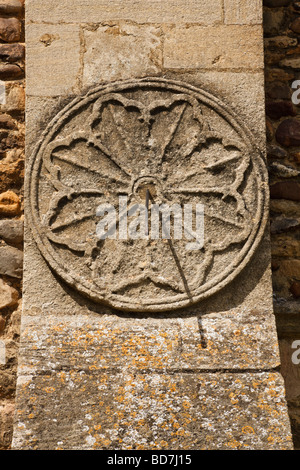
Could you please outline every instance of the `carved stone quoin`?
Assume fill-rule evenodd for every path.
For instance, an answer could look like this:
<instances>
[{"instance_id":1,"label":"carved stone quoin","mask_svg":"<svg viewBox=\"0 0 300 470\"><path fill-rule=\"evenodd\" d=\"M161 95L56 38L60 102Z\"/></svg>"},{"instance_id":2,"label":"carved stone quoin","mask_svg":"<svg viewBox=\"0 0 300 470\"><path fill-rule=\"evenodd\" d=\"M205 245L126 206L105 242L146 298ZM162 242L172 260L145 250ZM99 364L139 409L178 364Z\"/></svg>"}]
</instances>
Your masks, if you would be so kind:
<instances>
[{"instance_id":1,"label":"carved stone quoin","mask_svg":"<svg viewBox=\"0 0 300 470\"><path fill-rule=\"evenodd\" d=\"M250 260L263 235L267 218L267 178L264 160L250 132L227 106L207 92L181 82L154 78L114 83L99 87L76 99L59 113L47 127L31 159L26 191L29 203L28 220L40 252L53 270L70 286L91 299L121 310L136 312L153 312L166 311L190 305L214 294L234 279ZM99 239L95 233L99 218L96 214L97 206L111 203L118 213L120 196L127 197L129 206L143 203L146 191L150 198L148 204L189 205L203 204L204 208L204 246L198 250L186 250L187 238L153 239L149 236L141 239Z\"/></svg>"}]
</instances>

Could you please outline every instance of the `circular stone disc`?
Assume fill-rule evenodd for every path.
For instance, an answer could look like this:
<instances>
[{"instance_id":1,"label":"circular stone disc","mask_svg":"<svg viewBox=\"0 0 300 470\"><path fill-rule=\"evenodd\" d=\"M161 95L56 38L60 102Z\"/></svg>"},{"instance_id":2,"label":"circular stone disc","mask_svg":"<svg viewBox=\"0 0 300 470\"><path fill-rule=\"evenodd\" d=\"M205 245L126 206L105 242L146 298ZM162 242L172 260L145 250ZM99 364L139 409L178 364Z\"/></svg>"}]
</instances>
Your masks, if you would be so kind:
<instances>
[{"instance_id":1,"label":"circular stone disc","mask_svg":"<svg viewBox=\"0 0 300 470\"><path fill-rule=\"evenodd\" d=\"M193 304L215 293L235 279L251 258L263 235L267 217L267 177L264 161L252 135L231 110L211 94L181 82L152 78L117 83L96 88L76 99L62 110L49 124L29 163L27 187L27 197L30 202L28 216L38 248L49 265L68 285L97 302L102 302L118 309L139 312L155 312L171 310ZM169 211L169 228L166 222L163 228L163 210ZM106 238L102 237L106 226Z\"/></svg>"}]
</instances>

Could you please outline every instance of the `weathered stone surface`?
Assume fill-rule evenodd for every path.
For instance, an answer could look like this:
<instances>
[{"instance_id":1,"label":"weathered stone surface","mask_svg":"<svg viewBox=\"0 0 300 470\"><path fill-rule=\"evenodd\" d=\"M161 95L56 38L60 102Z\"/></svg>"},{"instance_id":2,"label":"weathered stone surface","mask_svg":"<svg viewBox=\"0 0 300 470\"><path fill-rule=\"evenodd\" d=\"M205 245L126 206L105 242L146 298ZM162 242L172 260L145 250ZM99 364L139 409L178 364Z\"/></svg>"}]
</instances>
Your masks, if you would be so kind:
<instances>
[{"instance_id":1,"label":"weathered stone surface","mask_svg":"<svg viewBox=\"0 0 300 470\"><path fill-rule=\"evenodd\" d=\"M248 24L262 24L262 7L261 0L244 1L238 0L225 0L224 4L225 14L225 24L241 24L239 25Z\"/></svg>"},{"instance_id":2,"label":"weathered stone surface","mask_svg":"<svg viewBox=\"0 0 300 470\"><path fill-rule=\"evenodd\" d=\"M0 3L0 14L19 14L21 11L23 7L21 2L18 0L1 0Z\"/></svg>"},{"instance_id":3,"label":"weathered stone surface","mask_svg":"<svg viewBox=\"0 0 300 470\"><path fill-rule=\"evenodd\" d=\"M265 46L271 48L269 49L274 49L275 52L277 48L287 48L295 46L299 45L298 44L297 38L293 38L285 36L274 36L276 37L266 38L265 37L264 42Z\"/></svg>"},{"instance_id":4,"label":"weathered stone surface","mask_svg":"<svg viewBox=\"0 0 300 470\"><path fill-rule=\"evenodd\" d=\"M290 101L276 101L274 102L267 102L266 105L266 112L269 117L275 120L277 120L285 116L296 116L296 110L295 110L292 102Z\"/></svg>"},{"instance_id":5,"label":"weathered stone surface","mask_svg":"<svg viewBox=\"0 0 300 470\"><path fill-rule=\"evenodd\" d=\"M83 86L85 87L99 84L104 81L123 79L132 77L132 71L134 70L136 76L152 75L158 73L162 68L162 45L160 28L149 26L140 26L132 24L114 24L101 27L95 30L85 30L84 34L85 42L85 47L83 75Z\"/></svg>"},{"instance_id":6,"label":"weathered stone surface","mask_svg":"<svg viewBox=\"0 0 300 470\"><path fill-rule=\"evenodd\" d=\"M4 18L0 18L0 39L1 39L6 42L18 42L21 38L21 25L20 21L16 18L8 18L2 17Z\"/></svg>"},{"instance_id":7,"label":"weathered stone surface","mask_svg":"<svg viewBox=\"0 0 300 470\"><path fill-rule=\"evenodd\" d=\"M293 282L290 288L290 291L295 298L299 298L300 296L300 282L298 281L294 281L296 282Z\"/></svg>"},{"instance_id":8,"label":"weathered stone surface","mask_svg":"<svg viewBox=\"0 0 300 470\"><path fill-rule=\"evenodd\" d=\"M290 28L290 29L294 32L298 34L300 33L300 18L297 18L291 23Z\"/></svg>"},{"instance_id":9,"label":"weathered stone surface","mask_svg":"<svg viewBox=\"0 0 300 470\"><path fill-rule=\"evenodd\" d=\"M17 65L13 64L0 64L0 79L4 79L2 80L9 79L14 79L24 75L24 70L23 72L22 68Z\"/></svg>"},{"instance_id":10,"label":"weathered stone surface","mask_svg":"<svg viewBox=\"0 0 300 470\"><path fill-rule=\"evenodd\" d=\"M292 90L288 84L279 82L275 83L267 87L266 92L267 97L272 99L287 100L291 99Z\"/></svg>"},{"instance_id":11,"label":"weathered stone surface","mask_svg":"<svg viewBox=\"0 0 300 470\"><path fill-rule=\"evenodd\" d=\"M257 26L241 26L229 25L227 26L220 25L204 28L197 26L169 28L165 30L164 53L164 66L167 68L174 68L181 69L185 68L216 69L229 68L233 70L236 69L247 68L258 69L263 67L263 56L262 33L261 27ZM211 45L207 49L207 44ZM189 47L185 46L189 43Z\"/></svg>"},{"instance_id":12,"label":"weathered stone surface","mask_svg":"<svg viewBox=\"0 0 300 470\"><path fill-rule=\"evenodd\" d=\"M1 114L0 117L0 129L12 129L16 128L16 125L13 119L10 115L5 114Z\"/></svg>"},{"instance_id":13,"label":"weathered stone surface","mask_svg":"<svg viewBox=\"0 0 300 470\"><path fill-rule=\"evenodd\" d=\"M9 448L11 444L12 435L13 429L13 424L14 412L15 408L13 400L3 400L3 398L0 402L0 446L2 449Z\"/></svg>"},{"instance_id":14,"label":"weathered stone surface","mask_svg":"<svg viewBox=\"0 0 300 470\"><path fill-rule=\"evenodd\" d=\"M13 288L7 284L1 279L0 280L0 310L7 307L14 305L18 302L19 296L18 292Z\"/></svg>"},{"instance_id":15,"label":"weathered stone surface","mask_svg":"<svg viewBox=\"0 0 300 470\"><path fill-rule=\"evenodd\" d=\"M16 188L16 190L22 187L22 180L24 177L24 155L20 149L5 149L5 155L0 164L0 190L4 191L8 188ZM19 198L18 201L15 205L12 201L11 203L0 204L0 213L2 217L16 216L20 214L22 208L20 200Z\"/></svg>"},{"instance_id":16,"label":"weathered stone surface","mask_svg":"<svg viewBox=\"0 0 300 470\"><path fill-rule=\"evenodd\" d=\"M70 93L74 92L77 84L78 75L80 68L80 61L79 57L80 49L80 43L79 26L66 24L54 25L32 24L26 26L27 70L27 94L38 96L53 96ZM54 39L49 46L45 41L45 33Z\"/></svg>"},{"instance_id":17,"label":"weathered stone surface","mask_svg":"<svg viewBox=\"0 0 300 470\"><path fill-rule=\"evenodd\" d=\"M293 167L277 162L272 162L269 166L269 172L271 175L275 175L282 178L294 178L300 175L300 171Z\"/></svg>"},{"instance_id":18,"label":"weathered stone surface","mask_svg":"<svg viewBox=\"0 0 300 470\"><path fill-rule=\"evenodd\" d=\"M286 67L290 67L294 69L300 69L300 58L298 57L289 57L291 58L286 58L281 61L280 64L281 66Z\"/></svg>"},{"instance_id":19,"label":"weathered stone surface","mask_svg":"<svg viewBox=\"0 0 300 470\"><path fill-rule=\"evenodd\" d=\"M290 257L294 258L296 257L300 257L300 245L298 240L293 238L292 234L284 234L286 235L280 234L281 235L276 234L276 237L273 233L272 242L272 253L273 257L286 257L284 258Z\"/></svg>"},{"instance_id":20,"label":"weathered stone surface","mask_svg":"<svg viewBox=\"0 0 300 470\"><path fill-rule=\"evenodd\" d=\"M274 135L274 127L272 123L269 119L266 119L266 134L267 142L272 142Z\"/></svg>"},{"instance_id":21,"label":"weathered stone surface","mask_svg":"<svg viewBox=\"0 0 300 470\"><path fill-rule=\"evenodd\" d=\"M6 112L19 111L23 111L25 107L25 96L24 85L17 82L6 82L6 97L5 104L1 105L0 106L1 111Z\"/></svg>"},{"instance_id":22,"label":"weathered stone surface","mask_svg":"<svg viewBox=\"0 0 300 470\"><path fill-rule=\"evenodd\" d=\"M131 373L126 370L122 372L86 370L79 371L66 369L53 373L49 370L33 376L31 372L19 376L19 385L22 395L17 407L17 433L14 438L14 447L25 449L76 449L79 441L81 449L165 450L238 449L291 449L290 437L286 437L286 430L289 426L285 401L283 397L284 386L280 375L276 373L252 373L248 375L224 373L206 374L186 374L178 372L171 375ZM69 413L66 409L66 402L72 414L76 428L76 440L69 430ZM25 413L26 403L34 402L39 403L43 412L33 410L31 414ZM82 401L82 394L97 397L96 402L87 400ZM52 401L54 396L60 396L59 400ZM224 417L226 417L226 426L224 429Z\"/></svg>"},{"instance_id":23,"label":"weathered stone surface","mask_svg":"<svg viewBox=\"0 0 300 470\"><path fill-rule=\"evenodd\" d=\"M271 233L275 234L285 232L291 229L300 227L300 220L298 219L290 219L281 217L273 220L271 224Z\"/></svg>"},{"instance_id":24,"label":"weathered stone surface","mask_svg":"<svg viewBox=\"0 0 300 470\"><path fill-rule=\"evenodd\" d=\"M295 217L299 218L300 216L300 208L298 202L296 202L289 200L274 199L270 201L270 205L271 211L288 217L295 218Z\"/></svg>"},{"instance_id":25,"label":"weathered stone surface","mask_svg":"<svg viewBox=\"0 0 300 470\"><path fill-rule=\"evenodd\" d=\"M8 243L11 244L18 244L22 243L23 239L23 233L24 229L23 224L23 220L7 219L3 219L5 220L0 220L0 237Z\"/></svg>"},{"instance_id":26,"label":"weathered stone surface","mask_svg":"<svg viewBox=\"0 0 300 470\"><path fill-rule=\"evenodd\" d=\"M0 398L3 399L7 398L11 398L14 396L16 383L16 377L14 372L6 367L5 365L3 366L0 365L1 380L0 385Z\"/></svg>"},{"instance_id":27,"label":"weathered stone surface","mask_svg":"<svg viewBox=\"0 0 300 470\"><path fill-rule=\"evenodd\" d=\"M284 314L287 322L287 327L289 328L289 320L290 318L295 327L299 323L296 321L292 321L296 319L295 318L299 319L300 309L299 300L287 300L283 298L278 298L280 299L274 299L274 311L276 315L276 319L280 314L282 320L282 317ZM295 330L298 333L297 327ZM281 322L281 327L283 326ZM297 315L297 317L294 316Z\"/></svg>"},{"instance_id":28,"label":"weathered stone surface","mask_svg":"<svg viewBox=\"0 0 300 470\"><path fill-rule=\"evenodd\" d=\"M279 35L282 28L282 26L285 20L285 11L283 10L278 11L266 8L264 11L264 31L266 34L278 36Z\"/></svg>"},{"instance_id":29,"label":"weathered stone surface","mask_svg":"<svg viewBox=\"0 0 300 470\"><path fill-rule=\"evenodd\" d=\"M287 151L283 148L273 144L269 144L267 147L267 154L268 158L283 159L287 157L288 155Z\"/></svg>"},{"instance_id":30,"label":"weathered stone surface","mask_svg":"<svg viewBox=\"0 0 300 470\"><path fill-rule=\"evenodd\" d=\"M4 317L1 314L0 316L0 332L1 334L4 330L6 325L6 321Z\"/></svg>"},{"instance_id":31,"label":"weathered stone surface","mask_svg":"<svg viewBox=\"0 0 300 470\"><path fill-rule=\"evenodd\" d=\"M0 44L0 57L2 61L9 62L13 62L21 60L23 60L25 55L25 46L22 44Z\"/></svg>"},{"instance_id":32,"label":"weathered stone surface","mask_svg":"<svg viewBox=\"0 0 300 470\"><path fill-rule=\"evenodd\" d=\"M277 142L284 146L288 147L292 146L296 146L300 145L300 121L293 119L286 119L280 123L277 129L276 134L276 138Z\"/></svg>"},{"instance_id":33,"label":"weathered stone surface","mask_svg":"<svg viewBox=\"0 0 300 470\"><path fill-rule=\"evenodd\" d=\"M19 364L27 369L38 365L42 368L46 356L51 363L66 364L72 355L72 367L79 370L83 367L92 370L108 369L113 363L115 369L120 371L124 368L139 371L151 370L156 371L197 370L213 370L221 367L239 370L250 369L256 366L265 371L279 366L274 316L262 311L256 311L246 314L238 309L220 314L214 313L196 317L176 319L137 319L133 326L131 319L119 318L113 315L101 317L84 314L79 318L73 315L56 316L45 307L44 321L41 317L36 318L29 314L23 322L23 341L28 349L25 362L21 358ZM51 341L52 354L48 349L49 337ZM40 332L38 342L36 336L37 328ZM85 365L81 364L83 355L85 359ZM247 354L249 350L253 351L252 355ZM261 345L257 348L259 341Z\"/></svg>"},{"instance_id":34,"label":"weathered stone surface","mask_svg":"<svg viewBox=\"0 0 300 470\"><path fill-rule=\"evenodd\" d=\"M69 0L51 0L51 11L49 11L49 5L38 0L31 0L30 6L27 10L27 21L48 21L59 22L63 17L65 22L76 23L98 23L106 21L129 20L139 23L188 23L211 24L221 21L222 15L222 4L221 0L204 0L200 2L197 0L125 0L87 0L81 1L80 8L70 8Z\"/></svg>"},{"instance_id":35,"label":"weathered stone surface","mask_svg":"<svg viewBox=\"0 0 300 470\"><path fill-rule=\"evenodd\" d=\"M282 182L278 182L270 186L270 192L271 198L276 199L286 199L294 201L300 201L300 185L298 182L294 181L286 181Z\"/></svg>"},{"instance_id":36,"label":"weathered stone surface","mask_svg":"<svg viewBox=\"0 0 300 470\"><path fill-rule=\"evenodd\" d=\"M291 152L291 157L293 158L294 162L299 163L300 163L300 152L296 152L298 151L294 152Z\"/></svg>"},{"instance_id":37,"label":"weathered stone surface","mask_svg":"<svg viewBox=\"0 0 300 470\"><path fill-rule=\"evenodd\" d=\"M0 194L0 215L9 216L14 216L19 214L21 209L20 198L12 191L7 191L7 192Z\"/></svg>"},{"instance_id":38,"label":"weathered stone surface","mask_svg":"<svg viewBox=\"0 0 300 470\"><path fill-rule=\"evenodd\" d=\"M16 278L21 278L22 276L23 254L20 250L10 246L0 246L0 274Z\"/></svg>"},{"instance_id":39,"label":"weathered stone surface","mask_svg":"<svg viewBox=\"0 0 300 470\"><path fill-rule=\"evenodd\" d=\"M291 279L300 281L300 260L296 259L288 259L286 260L282 260L280 264L280 269L282 273L283 274L287 277Z\"/></svg>"},{"instance_id":40,"label":"weathered stone surface","mask_svg":"<svg viewBox=\"0 0 300 470\"><path fill-rule=\"evenodd\" d=\"M265 78L266 82L278 81L282 81L284 82L295 79L294 78L294 72L287 69L278 68L276 67L271 67L273 68L268 68L265 73Z\"/></svg>"},{"instance_id":41,"label":"weathered stone surface","mask_svg":"<svg viewBox=\"0 0 300 470\"><path fill-rule=\"evenodd\" d=\"M300 2L297 1L292 3L294 4L292 5L294 9L294 10L299 11L300 9Z\"/></svg>"}]
</instances>

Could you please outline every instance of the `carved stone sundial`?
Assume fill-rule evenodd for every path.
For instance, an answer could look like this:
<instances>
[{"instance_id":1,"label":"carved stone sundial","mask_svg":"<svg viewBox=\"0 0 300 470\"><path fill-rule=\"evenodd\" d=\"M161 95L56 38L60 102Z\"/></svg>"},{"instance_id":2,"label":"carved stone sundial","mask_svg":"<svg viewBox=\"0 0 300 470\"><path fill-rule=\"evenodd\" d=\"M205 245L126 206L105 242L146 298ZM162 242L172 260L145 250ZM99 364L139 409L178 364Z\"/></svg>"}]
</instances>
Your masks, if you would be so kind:
<instances>
[{"instance_id":1,"label":"carved stone sundial","mask_svg":"<svg viewBox=\"0 0 300 470\"><path fill-rule=\"evenodd\" d=\"M162 79L150 78L117 83L97 88L78 98L61 111L48 126L30 161L30 178L27 183L27 193L30 204L28 216L39 250L49 265L68 285L97 302L102 302L121 310L144 312L166 311L190 305L215 293L233 280L250 260L262 237L267 219L265 208L267 200L265 164L251 134L225 105L207 92L183 83ZM128 206L145 203L149 211L154 204L176 204L180 206L202 204L205 210L204 223L204 246L197 250L186 250L187 239L153 239L149 236L139 239L98 239L96 229L99 219L96 212L99 205L112 204L120 217L120 197L128 200Z\"/></svg>"}]
</instances>

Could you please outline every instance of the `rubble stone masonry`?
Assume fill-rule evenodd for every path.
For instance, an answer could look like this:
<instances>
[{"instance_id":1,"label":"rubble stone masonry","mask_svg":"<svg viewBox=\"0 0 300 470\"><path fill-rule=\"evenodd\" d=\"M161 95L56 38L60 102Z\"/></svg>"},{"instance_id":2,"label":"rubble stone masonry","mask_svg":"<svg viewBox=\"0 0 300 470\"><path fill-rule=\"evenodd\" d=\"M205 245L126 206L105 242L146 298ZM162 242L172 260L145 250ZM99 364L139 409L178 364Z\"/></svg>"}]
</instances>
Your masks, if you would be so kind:
<instances>
[{"instance_id":1,"label":"rubble stone masonry","mask_svg":"<svg viewBox=\"0 0 300 470\"><path fill-rule=\"evenodd\" d=\"M0 0L0 132L0 347L1 351L0 372L0 449L9 449L11 444L18 348L20 309L22 286L22 265L23 255L22 251L23 235L23 197L22 193L24 173L24 146L25 66L24 61L25 55L24 20L24 1L14 0Z\"/></svg>"}]
</instances>

